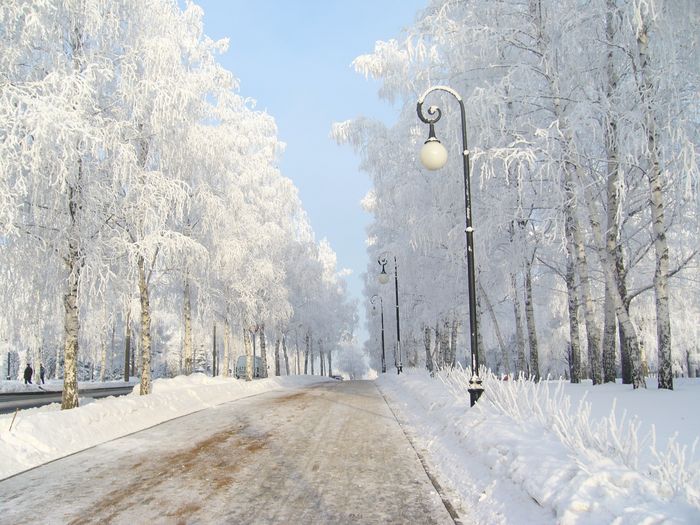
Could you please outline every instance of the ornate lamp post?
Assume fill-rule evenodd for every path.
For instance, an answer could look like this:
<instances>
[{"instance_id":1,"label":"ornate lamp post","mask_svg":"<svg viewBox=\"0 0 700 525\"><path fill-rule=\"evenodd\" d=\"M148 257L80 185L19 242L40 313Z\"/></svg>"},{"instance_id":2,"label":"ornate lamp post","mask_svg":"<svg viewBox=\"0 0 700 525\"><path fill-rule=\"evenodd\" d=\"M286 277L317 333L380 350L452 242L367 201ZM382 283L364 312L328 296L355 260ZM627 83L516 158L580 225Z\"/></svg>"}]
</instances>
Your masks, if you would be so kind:
<instances>
[{"instance_id":1,"label":"ornate lamp post","mask_svg":"<svg viewBox=\"0 0 700 525\"><path fill-rule=\"evenodd\" d=\"M378 295L374 295L370 300L371 304L376 312L376 307L375 302L378 297L380 302L381 324L381 351L382 349L381 358L381 368L382 373L386 373L385 345L384 330L383 302L382 297Z\"/></svg>"},{"instance_id":2,"label":"ornate lamp post","mask_svg":"<svg viewBox=\"0 0 700 525\"><path fill-rule=\"evenodd\" d=\"M467 144L466 121L464 104L460 95L452 89L446 86L436 86L429 88L417 101L417 113L420 120L429 125L429 136L421 150L420 157L422 163L428 170L436 170L442 168L447 160L447 150L436 137L434 125L441 118L442 112L438 106L429 106L427 110L427 117L423 112L423 104L427 96L434 91L442 91L451 95L458 101L460 108L463 146L462 150L465 203L465 223L468 291L469 297L469 307L471 364L472 376L469 383L470 402L472 406L477 402L483 392L482 382L478 375L478 368L479 364L477 330L475 272L473 230L471 208L470 171L469 151Z\"/></svg>"},{"instance_id":3,"label":"ornate lamp post","mask_svg":"<svg viewBox=\"0 0 700 525\"><path fill-rule=\"evenodd\" d=\"M396 324L397 332L397 348L399 356L399 360L397 366L397 374L402 373L402 357L400 335L399 307L398 290L398 285L397 264L396 257L394 257L394 265L395 295ZM379 258L378 262L381 267L381 272L378 279L381 284L386 284L390 279L385 267L388 262L386 256L383 256Z\"/></svg>"}]
</instances>

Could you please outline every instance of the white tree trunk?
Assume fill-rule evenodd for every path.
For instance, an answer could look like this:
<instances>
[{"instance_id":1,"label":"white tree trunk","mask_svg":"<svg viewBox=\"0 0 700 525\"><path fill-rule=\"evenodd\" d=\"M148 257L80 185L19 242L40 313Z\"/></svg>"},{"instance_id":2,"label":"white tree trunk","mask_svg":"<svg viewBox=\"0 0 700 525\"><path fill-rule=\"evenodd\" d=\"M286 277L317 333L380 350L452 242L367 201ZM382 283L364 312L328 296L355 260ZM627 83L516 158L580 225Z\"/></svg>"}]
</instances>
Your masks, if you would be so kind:
<instances>
[{"instance_id":1,"label":"white tree trunk","mask_svg":"<svg viewBox=\"0 0 700 525\"><path fill-rule=\"evenodd\" d=\"M224 329L224 348L223 365L223 369L222 373L223 377L229 377L231 355L230 351L231 341L230 320L229 322L228 316L225 320Z\"/></svg>"},{"instance_id":2,"label":"white tree trunk","mask_svg":"<svg viewBox=\"0 0 700 525\"><path fill-rule=\"evenodd\" d=\"M281 375L280 364L280 351L281 341L280 337L277 337L275 344L274 360L275 364L275 376L279 376Z\"/></svg>"},{"instance_id":3,"label":"white tree trunk","mask_svg":"<svg viewBox=\"0 0 700 525\"><path fill-rule=\"evenodd\" d=\"M193 371L193 357L192 334L191 301L189 277L186 277L184 286L183 305L184 337L183 345L184 363L184 375L190 375Z\"/></svg>"},{"instance_id":4,"label":"white tree trunk","mask_svg":"<svg viewBox=\"0 0 700 525\"><path fill-rule=\"evenodd\" d=\"M573 259L573 254L569 253L567 264L566 280L568 301L569 325L570 344L569 351L570 351L569 358L571 381L573 383L580 383L581 377L581 354L578 309L579 311L578 289L576 283L576 276ZM571 247L570 243L566 244Z\"/></svg>"},{"instance_id":5,"label":"white tree trunk","mask_svg":"<svg viewBox=\"0 0 700 525\"><path fill-rule=\"evenodd\" d=\"M125 339L124 362L124 382L129 382L131 374L130 375L131 349L131 323L130 316L131 310L130 306L127 310L127 313L125 327Z\"/></svg>"},{"instance_id":6,"label":"white tree trunk","mask_svg":"<svg viewBox=\"0 0 700 525\"><path fill-rule=\"evenodd\" d=\"M515 327L515 334L517 353L517 374L527 373L527 365L525 353L525 343L524 332L522 322L522 316L520 298L518 291L517 278L515 273L511 273L511 285L514 309Z\"/></svg>"},{"instance_id":7,"label":"white tree trunk","mask_svg":"<svg viewBox=\"0 0 700 525\"><path fill-rule=\"evenodd\" d=\"M79 404L78 393L77 363L78 357L78 342L80 323L78 301L78 291L81 269L80 253L78 244L79 226L77 222L77 216L80 206L79 189L71 186L68 190L69 198L70 230L66 260L68 269L67 290L64 296L64 380L61 409L77 408ZM78 180L82 179L82 164L79 163L78 171L79 173Z\"/></svg>"},{"instance_id":8,"label":"white tree trunk","mask_svg":"<svg viewBox=\"0 0 700 525\"><path fill-rule=\"evenodd\" d=\"M620 190L617 136L617 122L615 117L610 117L604 130L607 159L607 176L606 180L607 212L606 249L609 255L608 260L614 260L618 247L621 215L620 211ZM605 382L614 382L616 378L615 367L617 323L612 291L606 281L605 290L604 315L603 350L603 373ZM610 108L614 103L614 95L617 88L618 78L613 57L615 36L617 24L617 9L614 0L607 0L606 11L606 35L608 47L607 62L607 75L606 98ZM620 277L618 273L615 280L619 282Z\"/></svg>"},{"instance_id":9,"label":"white tree trunk","mask_svg":"<svg viewBox=\"0 0 700 525\"><path fill-rule=\"evenodd\" d=\"M212 377L216 377L219 373L220 365L219 367L218 357L216 335L216 321L213 322L213 326L212 355Z\"/></svg>"},{"instance_id":10,"label":"white tree trunk","mask_svg":"<svg viewBox=\"0 0 700 525\"><path fill-rule=\"evenodd\" d=\"M100 382L105 382L105 374L107 366L107 347L106 334L101 334L101 357L100 374L99 378Z\"/></svg>"},{"instance_id":11,"label":"white tree trunk","mask_svg":"<svg viewBox=\"0 0 700 525\"><path fill-rule=\"evenodd\" d=\"M530 355L530 374L536 382L540 380L538 348L538 340L536 330L533 299L532 289L531 262L528 257L525 267L525 305L526 323L528 334L528 340Z\"/></svg>"},{"instance_id":12,"label":"white tree trunk","mask_svg":"<svg viewBox=\"0 0 700 525\"><path fill-rule=\"evenodd\" d=\"M140 395L146 395L150 393L151 389L151 321L149 295L148 284L146 274L144 258L140 255L137 262L138 266L139 289L140 295L141 317L141 343L140 347L141 353L141 370Z\"/></svg>"},{"instance_id":13,"label":"white tree trunk","mask_svg":"<svg viewBox=\"0 0 700 525\"><path fill-rule=\"evenodd\" d=\"M647 20L643 20L641 27L638 31L637 36L641 81L640 86L640 94L645 114L645 129L647 140L647 174L649 182L653 236L656 261L654 279L654 286L656 305L657 348L658 354L658 388L673 389L671 334L668 287L669 253L664 215L664 200L661 167L659 162L658 127L652 104L649 98L654 88L648 60L649 29ZM645 17L650 16L640 9L640 16Z\"/></svg>"},{"instance_id":14,"label":"white tree trunk","mask_svg":"<svg viewBox=\"0 0 700 525\"><path fill-rule=\"evenodd\" d=\"M323 376L327 375L325 373L325 354L323 348L323 344L321 339L320 338L318 342L319 354L319 375Z\"/></svg>"},{"instance_id":15,"label":"white tree trunk","mask_svg":"<svg viewBox=\"0 0 700 525\"><path fill-rule=\"evenodd\" d=\"M253 351L249 328L243 327L244 348L246 356L246 381L253 381Z\"/></svg>"},{"instance_id":16,"label":"white tree trunk","mask_svg":"<svg viewBox=\"0 0 700 525\"><path fill-rule=\"evenodd\" d=\"M55 366L54 375L54 379L58 380L61 376L61 350L62 346L58 343L56 346Z\"/></svg>"},{"instance_id":17,"label":"white tree trunk","mask_svg":"<svg viewBox=\"0 0 700 525\"><path fill-rule=\"evenodd\" d=\"M313 347L313 340L314 339L310 338L309 354L310 364L310 373L311 375L315 375L314 364L314 360L315 360L314 356Z\"/></svg>"},{"instance_id":18,"label":"white tree trunk","mask_svg":"<svg viewBox=\"0 0 700 525\"><path fill-rule=\"evenodd\" d=\"M432 375L434 370L434 366L433 359L431 351L431 328L426 325L424 328L424 344L426 356L426 368Z\"/></svg>"},{"instance_id":19,"label":"white tree trunk","mask_svg":"<svg viewBox=\"0 0 700 525\"><path fill-rule=\"evenodd\" d=\"M456 364L457 344L457 339L459 324L457 320L454 318L451 324L450 342L450 346L448 364L449 368L454 368ZM481 344L479 348L482 348Z\"/></svg>"},{"instance_id":20,"label":"white tree trunk","mask_svg":"<svg viewBox=\"0 0 700 525\"><path fill-rule=\"evenodd\" d=\"M260 345L262 364L262 370L261 376L264 378L268 377L267 368L266 338L265 335L265 326L263 322L260 327Z\"/></svg>"},{"instance_id":21,"label":"white tree trunk","mask_svg":"<svg viewBox=\"0 0 700 525\"><path fill-rule=\"evenodd\" d=\"M288 353L286 342L286 335L283 335L282 339L282 343L283 353L285 365L285 375L288 376L290 375L290 369Z\"/></svg>"}]
</instances>

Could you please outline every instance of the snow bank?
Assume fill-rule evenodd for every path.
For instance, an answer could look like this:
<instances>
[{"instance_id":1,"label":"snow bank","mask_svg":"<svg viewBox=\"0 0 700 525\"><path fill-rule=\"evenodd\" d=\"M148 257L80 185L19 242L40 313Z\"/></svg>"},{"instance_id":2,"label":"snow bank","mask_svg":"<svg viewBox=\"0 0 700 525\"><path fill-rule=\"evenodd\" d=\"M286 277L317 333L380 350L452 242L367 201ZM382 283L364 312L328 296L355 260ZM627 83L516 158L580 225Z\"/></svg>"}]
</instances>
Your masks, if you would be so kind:
<instances>
[{"instance_id":1,"label":"snow bank","mask_svg":"<svg viewBox=\"0 0 700 525\"><path fill-rule=\"evenodd\" d=\"M410 435L448 489L473 520L482 523L696 523L700 505L700 462L695 452L698 436L698 419L693 417L700 392L700 380L677 381L678 391L633 391L625 385L574 385L564 382L501 381L492 376L485 378L485 394L475 408L470 409L467 388L468 376L462 371L440 374L433 380L426 372L417 371L398 376L386 375L378 383L397 410ZM653 423L661 421L665 424L663 446Z\"/></svg>"},{"instance_id":2,"label":"snow bank","mask_svg":"<svg viewBox=\"0 0 700 525\"><path fill-rule=\"evenodd\" d=\"M298 376L276 377L247 382L229 378L212 378L199 373L191 376L181 376L171 379L158 379L153 382L153 394L146 396L138 395L138 385L134 387L134 393L124 396L93 400L81 397L81 407L71 410L61 411L59 403L38 408L23 410L18 413L10 430L13 414L0 416L0 480L4 478L47 462L172 419L223 403L268 391L300 387L329 380L318 376Z\"/></svg>"}]
</instances>

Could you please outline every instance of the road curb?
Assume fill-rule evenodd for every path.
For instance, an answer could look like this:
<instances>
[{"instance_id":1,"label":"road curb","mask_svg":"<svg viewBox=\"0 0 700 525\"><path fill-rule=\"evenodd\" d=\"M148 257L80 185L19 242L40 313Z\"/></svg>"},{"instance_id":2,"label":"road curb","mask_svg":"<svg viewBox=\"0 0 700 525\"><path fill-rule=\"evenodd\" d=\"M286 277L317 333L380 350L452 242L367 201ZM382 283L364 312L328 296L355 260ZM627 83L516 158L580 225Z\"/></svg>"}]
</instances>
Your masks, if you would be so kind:
<instances>
[{"instance_id":1,"label":"road curb","mask_svg":"<svg viewBox=\"0 0 700 525\"><path fill-rule=\"evenodd\" d=\"M407 440L417 456L423 469L440 498L447 511L455 524L456 525L464 525L464 524L455 508L445 494L439 482L435 476L431 471L424 457L417 449L395 412L393 408L380 388L375 384L376 387Z\"/></svg>"}]
</instances>

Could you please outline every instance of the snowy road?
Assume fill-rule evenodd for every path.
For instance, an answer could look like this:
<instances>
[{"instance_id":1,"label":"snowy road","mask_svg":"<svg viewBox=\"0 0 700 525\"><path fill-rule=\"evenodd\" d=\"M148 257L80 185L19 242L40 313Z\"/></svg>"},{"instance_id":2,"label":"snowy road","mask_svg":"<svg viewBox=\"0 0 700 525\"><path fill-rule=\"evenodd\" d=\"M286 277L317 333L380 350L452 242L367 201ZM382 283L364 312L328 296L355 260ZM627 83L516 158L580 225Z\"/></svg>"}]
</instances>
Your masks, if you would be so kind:
<instances>
[{"instance_id":1,"label":"snowy road","mask_svg":"<svg viewBox=\"0 0 700 525\"><path fill-rule=\"evenodd\" d=\"M382 523L449 524L454 523L422 468L415 453L372 381L324 383L300 391L268 393L243 399L186 416L63 459L0 482L0 524L8 523L183 523Z\"/></svg>"}]
</instances>

